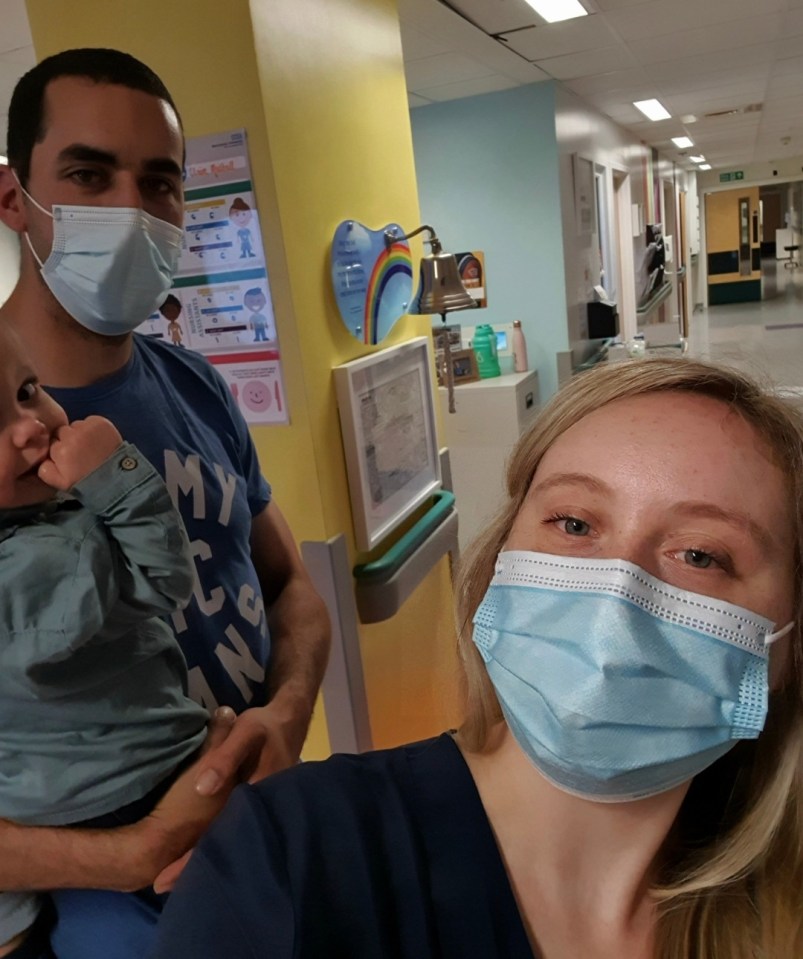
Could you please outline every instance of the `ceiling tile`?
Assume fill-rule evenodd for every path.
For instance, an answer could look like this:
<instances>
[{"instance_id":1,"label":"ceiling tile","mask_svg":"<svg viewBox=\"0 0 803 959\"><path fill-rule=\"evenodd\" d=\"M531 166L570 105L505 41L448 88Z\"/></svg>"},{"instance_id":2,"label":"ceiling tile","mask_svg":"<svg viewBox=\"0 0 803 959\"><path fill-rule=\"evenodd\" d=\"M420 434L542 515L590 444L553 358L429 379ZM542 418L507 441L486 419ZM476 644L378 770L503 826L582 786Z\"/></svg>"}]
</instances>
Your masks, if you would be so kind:
<instances>
[{"instance_id":1,"label":"ceiling tile","mask_svg":"<svg viewBox=\"0 0 803 959\"><path fill-rule=\"evenodd\" d=\"M631 43L631 48L642 63L651 64L680 59L687 60L697 55L708 56L715 52L726 51L735 58L741 57L742 63L754 58L757 47L759 55L768 61L774 60L775 52L771 44L780 34L782 19L779 14L716 24L716 30L709 25L640 40L637 45Z\"/></svg>"},{"instance_id":2,"label":"ceiling tile","mask_svg":"<svg viewBox=\"0 0 803 959\"><path fill-rule=\"evenodd\" d=\"M450 0L450 5L470 19L482 29L492 35L533 25L543 23L530 5L523 0L497 0L493 2L486 0Z\"/></svg>"},{"instance_id":3,"label":"ceiling tile","mask_svg":"<svg viewBox=\"0 0 803 959\"><path fill-rule=\"evenodd\" d=\"M591 50L616 44L618 40L599 14L562 22L535 27L510 33L501 38L516 52L532 61Z\"/></svg>"},{"instance_id":4,"label":"ceiling tile","mask_svg":"<svg viewBox=\"0 0 803 959\"><path fill-rule=\"evenodd\" d=\"M599 73L606 73L611 72L623 66L632 67L636 65L633 57L624 46L615 46L587 52L556 57L537 61L537 66L551 76L559 80L590 76Z\"/></svg>"},{"instance_id":5,"label":"ceiling tile","mask_svg":"<svg viewBox=\"0 0 803 959\"><path fill-rule=\"evenodd\" d=\"M418 107L427 105L433 102L415 93L408 93L408 104L411 109Z\"/></svg>"},{"instance_id":6,"label":"ceiling tile","mask_svg":"<svg viewBox=\"0 0 803 959\"><path fill-rule=\"evenodd\" d=\"M716 26L718 30L722 24L756 16L757 0L706 0L702 3L697 0L652 0L635 8L625 8L607 13L606 18L611 27L625 40L647 40L667 34L676 33L692 25L697 27ZM761 0L762 15L784 12L785 0Z\"/></svg>"},{"instance_id":7,"label":"ceiling tile","mask_svg":"<svg viewBox=\"0 0 803 959\"><path fill-rule=\"evenodd\" d=\"M2 23L2 30L0 30L0 54L21 48L32 47L32 39L28 22L27 11L24 0L2 0L2 10L0 16Z\"/></svg>"},{"instance_id":8,"label":"ceiling tile","mask_svg":"<svg viewBox=\"0 0 803 959\"><path fill-rule=\"evenodd\" d=\"M442 40L429 35L402 20L400 24L403 53L405 62L437 55L448 52L451 48Z\"/></svg>"},{"instance_id":9,"label":"ceiling tile","mask_svg":"<svg viewBox=\"0 0 803 959\"><path fill-rule=\"evenodd\" d=\"M496 75L486 77L476 78L471 80L439 85L419 91L421 95L432 101L445 101L496 92L517 86L516 81Z\"/></svg>"},{"instance_id":10,"label":"ceiling tile","mask_svg":"<svg viewBox=\"0 0 803 959\"><path fill-rule=\"evenodd\" d=\"M493 71L478 61L458 53L448 53L441 55L415 60L406 64L405 71L409 89L416 92L426 87L491 75Z\"/></svg>"}]
</instances>

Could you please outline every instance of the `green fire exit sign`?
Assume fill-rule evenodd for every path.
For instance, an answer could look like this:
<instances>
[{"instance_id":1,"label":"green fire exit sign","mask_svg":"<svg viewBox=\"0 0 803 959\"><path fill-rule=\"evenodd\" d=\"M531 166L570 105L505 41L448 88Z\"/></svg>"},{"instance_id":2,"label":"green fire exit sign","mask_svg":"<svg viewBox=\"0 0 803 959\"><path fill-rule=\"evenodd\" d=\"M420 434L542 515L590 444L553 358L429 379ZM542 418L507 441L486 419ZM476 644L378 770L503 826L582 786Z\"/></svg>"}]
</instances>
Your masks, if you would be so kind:
<instances>
[{"instance_id":1,"label":"green fire exit sign","mask_svg":"<svg viewBox=\"0 0 803 959\"><path fill-rule=\"evenodd\" d=\"M720 173L719 178L720 182L740 181L744 179L744 171L735 171L731 172L725 173Z\"/></svg>"}]
</instances>

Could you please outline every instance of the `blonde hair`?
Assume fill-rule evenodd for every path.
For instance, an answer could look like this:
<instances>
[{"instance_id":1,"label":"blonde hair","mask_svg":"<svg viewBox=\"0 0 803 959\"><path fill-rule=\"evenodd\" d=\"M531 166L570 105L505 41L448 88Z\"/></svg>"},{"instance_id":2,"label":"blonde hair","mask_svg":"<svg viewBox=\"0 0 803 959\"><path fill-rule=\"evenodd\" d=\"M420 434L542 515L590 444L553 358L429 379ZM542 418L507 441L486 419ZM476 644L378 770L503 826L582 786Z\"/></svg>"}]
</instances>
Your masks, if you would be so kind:
<instances>
[{"instance_id":1,"label":"blonde hair","mask_svg":"<svg viewBox=\"0 0 803 959\"><path fill-rule=\"evenodd\" d=\"M664 849L653 894L658 903L655 956L660 959L785 959L803 955L803 780L803 688L801 556L803 552L803 417L793 408L748 377L732 369L681 358L655 358L596 368L577 377L554 397L512 452L507 471L507 498L486 530L472 544L463 559L456 584L459 647L463 668L466 718L460 734L468 749L478 752L488 748L490 730L502 717L494 691L472 639L472 618L493 576L495 559L506 541L542 457L558 437L587 414L612 401L647 393L683 391L719 399L740 414L765 441L788 482L795 530L795 629L791 638L792 650L783 687L772 693L766 726L758 741L744 741L694 779Z\"/></svg>"}]
</instances>

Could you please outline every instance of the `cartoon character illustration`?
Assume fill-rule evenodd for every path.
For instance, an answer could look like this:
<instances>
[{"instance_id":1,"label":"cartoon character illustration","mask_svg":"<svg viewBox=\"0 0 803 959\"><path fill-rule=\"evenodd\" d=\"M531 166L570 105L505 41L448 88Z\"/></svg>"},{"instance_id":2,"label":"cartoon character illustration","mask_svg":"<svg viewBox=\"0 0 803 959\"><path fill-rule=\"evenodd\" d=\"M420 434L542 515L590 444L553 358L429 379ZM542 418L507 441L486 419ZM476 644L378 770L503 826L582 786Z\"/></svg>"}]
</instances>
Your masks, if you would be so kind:
<instances>
[{"instance_id":1,"label":"cartoon character illustration","mask_svg":"<svg viewBox=\"0 0 803 959\"><path fill-rule=\"evenodd\" d=\"M182 311L182 305L180 300L173 294L169 294L162 305L159 307L159 311L167 321L167 329L173 345L183 347L183 330L178 322L178 318Z\"/></svg>"},{"instance_id":2,"label":"cartoon character illustration","mask_svg":"<svg viewBox=\"0 0 803 959\"><path fill-rule=\"evenodd\" d=\"M229 218L237 228L237 236L240 243L240 254L238 258L255 257L251 244L251 230L247 227L253 216L250 206L240 197L236 197L233 201L229 210Z\"/></svg>"},{"instance_id":3,"label":"cartoon character illustration","mask_svg":"<svg viewBox=\"0 0 803 959\"><path fill-rule=\"evenodd\" d=\"M246 291L244 295L243 304L252 314L248 327L254 331L254 342L266 342L276 338L276 333L271 320L261 312L267 304L267 297L261 288L255 287Z\"/></svg>"}]
</instances>

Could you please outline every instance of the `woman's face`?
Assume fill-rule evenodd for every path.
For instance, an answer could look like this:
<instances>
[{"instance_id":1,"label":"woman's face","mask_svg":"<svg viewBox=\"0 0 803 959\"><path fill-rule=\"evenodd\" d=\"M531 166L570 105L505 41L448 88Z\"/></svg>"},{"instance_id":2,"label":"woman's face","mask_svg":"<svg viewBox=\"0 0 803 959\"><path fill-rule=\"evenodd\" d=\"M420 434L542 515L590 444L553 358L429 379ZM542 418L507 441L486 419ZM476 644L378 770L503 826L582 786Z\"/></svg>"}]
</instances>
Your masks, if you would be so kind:
<instances>
[{"instance_id":1,"label":"woman's face","mask_svg":"<svg viewBox=\"0 0 803 959\"><path fill-rule=\"evenodd\" d=\"M753 427L719 400L676 390L613 401L590 414L562 434L543 457L505 547L509 550L526 550L587 558L620 558L675 586L737 604L774 621L777 629L793 618L794 515L784 475L771 459L770 450Z\"/></svg>"}]
</instances>

